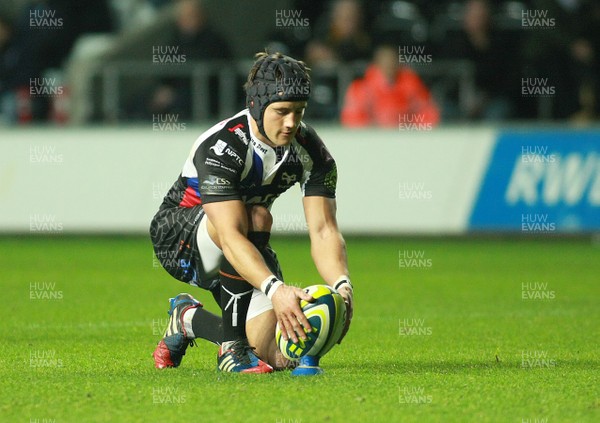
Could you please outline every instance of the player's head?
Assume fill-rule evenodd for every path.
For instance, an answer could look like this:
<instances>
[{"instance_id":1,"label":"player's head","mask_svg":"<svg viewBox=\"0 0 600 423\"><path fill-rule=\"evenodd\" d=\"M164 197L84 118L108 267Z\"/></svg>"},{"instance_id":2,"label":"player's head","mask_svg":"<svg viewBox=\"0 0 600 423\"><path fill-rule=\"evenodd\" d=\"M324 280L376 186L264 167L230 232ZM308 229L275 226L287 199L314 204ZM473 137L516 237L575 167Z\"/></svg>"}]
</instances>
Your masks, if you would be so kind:
<instances>
[{"instance_id":1,"label":"player's head","mask_svg":"<svg viewBox=\"0 0 600 423\"><path fill-rule=\"evenodd\" d=\"M256 55L256 60L248 76L247 81L244 86L246 93L246 104L252 117L256 121L259 132L273 143L278 144L277 140L271 138L276 134L270 133L272 128L265 128L265 113L268 107L274 103L281 102L286 110L291 109L295 110L302 105L302 112L310 95L310 83L309 68L302 62L280 53L271 54L263 52ZM270 109L279 107L275 105ZM296 126L293 130L295 136Z\"/></svg>"}]
</instances>

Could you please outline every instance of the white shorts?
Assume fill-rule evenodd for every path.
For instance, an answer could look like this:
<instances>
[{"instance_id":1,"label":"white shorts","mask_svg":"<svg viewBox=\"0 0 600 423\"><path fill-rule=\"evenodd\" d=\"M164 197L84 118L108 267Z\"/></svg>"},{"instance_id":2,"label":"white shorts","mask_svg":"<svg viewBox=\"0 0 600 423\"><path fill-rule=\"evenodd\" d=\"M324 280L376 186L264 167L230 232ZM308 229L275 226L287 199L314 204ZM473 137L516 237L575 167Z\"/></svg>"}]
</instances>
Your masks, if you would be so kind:
<instances>
[{"instance_id":1,"label":"white shorts","mask_svg":"<svg viewBox=\"0 0 600 423\"><path fill-rule=\"evenodd\" d=\"M218 275L221 261L223 257L223 253L210 237L207 230L207 220L206 215L203 215L199 223L196 240L199 253L205 271L207 275L214 277ZM263 292L255 288L252 297L249 307L246 321L247 321L263 313L273 309L272 303Z\"/></svg>"}]
</instances>

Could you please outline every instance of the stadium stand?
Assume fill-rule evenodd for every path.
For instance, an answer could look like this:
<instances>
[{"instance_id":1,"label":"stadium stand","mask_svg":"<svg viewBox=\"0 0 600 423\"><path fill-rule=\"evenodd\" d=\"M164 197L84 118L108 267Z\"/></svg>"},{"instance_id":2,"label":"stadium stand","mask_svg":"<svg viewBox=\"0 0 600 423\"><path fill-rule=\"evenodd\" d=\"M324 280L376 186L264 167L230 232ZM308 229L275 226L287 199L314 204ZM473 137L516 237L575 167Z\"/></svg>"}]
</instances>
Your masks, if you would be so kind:
<instances>
[{"instance_id":1,"label":"stadium stand","mask_svg":"<svg viewBox=\"0 0 600 423\"><path fill-rule=\"evenodd\" d=\"M333 0L315 3L307 0L267 1L241 13L234 0L204 1L213 28L231 49L218 48L218 54L199 57L188 51L185 65L153 65L152 47L178 46L182 43L175 38L177 1L161 0L84 1L52 0L45 2L45 9L67 18L68 24L58 31L32 31L21 25L38 3L27 0L7 0L0 5L1 27L10 28L0 40L0 117L6 122L52 121L79 124L90 122L125 122L148 119L148 94L158 82L174 78L189 88L186 110L180 114L198 122L229 114L243 105L242 85L245 69L253 54L265 47L286 52L307 61L313 68L314 89L308 116L329 121L338 121L345 90L353 80L363 74L374 47L384 41L403 47L417 48L434 59L424 65L410 64L425 83L442 109L442 123L487 119L506 120L571 120L583 124L597 120L600 94L600 3L587 0L566 3L560 0L486 1L463 1L379 0L364 2L353 0ZM474 48L465 31L465 14L477 3L488 6L492 44L487 50ZM52 79L63 88L63 94L50 98L31 98L27 94L27 76ZM557 94L548 96L526 96L521 94L522 84L535 78L544 79ZM527 28L523 18L532 11L547 14L555 24L551 28ZM15 49L46 52L35 56L37 63L11 63ZM295 13L304 24L283 26L276 23L277 13ZM486 109L478 106L485 96L497 97ZM17 88L11 80L16 75L23 79ZM483 76L493 70L493 77L484 82ZM344 30L351 34L344 40ZM77 28L69 23L78 21Z\"/></svg>"}]
</instances>

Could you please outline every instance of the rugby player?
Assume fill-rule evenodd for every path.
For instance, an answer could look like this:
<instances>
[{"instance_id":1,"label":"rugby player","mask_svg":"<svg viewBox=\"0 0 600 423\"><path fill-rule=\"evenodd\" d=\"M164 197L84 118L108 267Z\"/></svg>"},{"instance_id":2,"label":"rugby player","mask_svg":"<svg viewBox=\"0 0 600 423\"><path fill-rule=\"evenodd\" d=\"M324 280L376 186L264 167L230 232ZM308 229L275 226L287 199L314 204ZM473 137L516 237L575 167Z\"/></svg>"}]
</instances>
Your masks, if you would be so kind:
<instances>
[{"instance_id":1,"label":"rugby player","mask_svg":"<svg viewBox=\"0 0 600 423\"><path fill-rule=\"evenodd\" d=\"M299 288L284 283L278 260L269 243L273 219L269 209L278 196L296 184L300 184L314 263L323 280L343 295L348 311L344 336L350 324L353 307L353 290L350 282L344 240L337 226L335 196L337 173L335 161L313 128L302 121L310 91L309 68L302 62L278 53L258 53L245 85L247 108L213 126L196 140L178 178L165 197L151 224L150 233L156 255L164 268L176 279L210 291L222 310L222 316L217 316L202 308L202 304L188 294L180 294L171 300L169 326L153 354L156 368L178 367L188 347L197 338L203 338L220 345L216 365L221 372L268 373L287 366L275 343L275 324L281 324L284 339L305 339L310 326L299 305L300 300L312 301L312 297Z\"/></svg>"}]
</instances>

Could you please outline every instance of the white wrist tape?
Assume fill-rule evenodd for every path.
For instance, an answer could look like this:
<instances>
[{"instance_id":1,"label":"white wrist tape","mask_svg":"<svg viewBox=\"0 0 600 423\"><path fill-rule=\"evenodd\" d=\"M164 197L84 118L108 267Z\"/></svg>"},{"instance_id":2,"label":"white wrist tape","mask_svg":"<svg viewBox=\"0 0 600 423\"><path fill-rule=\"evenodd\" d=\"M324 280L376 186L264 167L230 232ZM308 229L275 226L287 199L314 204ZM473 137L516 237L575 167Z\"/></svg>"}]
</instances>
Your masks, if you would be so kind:
<instances>
[{"instance_id":1,"label":"white wrist tape","mask_svg":"<svg viewBox=\"0 0 600 423\"><path fill-rule=\"evenodd\" d=\"M265 279L261 284L261 290L268 298L270 300L279 287L285 284L282 281L278 280L276 276L271 275Z\"/></svg>"},{"instance_id":2,"label":"white wrist tape","mask_svg":"<svg viewBox=\"0 0 600 423\"><path fill-rule=\"evenodd\" d=\"M336 281L333 286L336 291L340 289L342 287L348 288L352 293L353 291L353 287L350 281L350 278L346 275L341 275Z\"/></svg>"}]
</instances>

